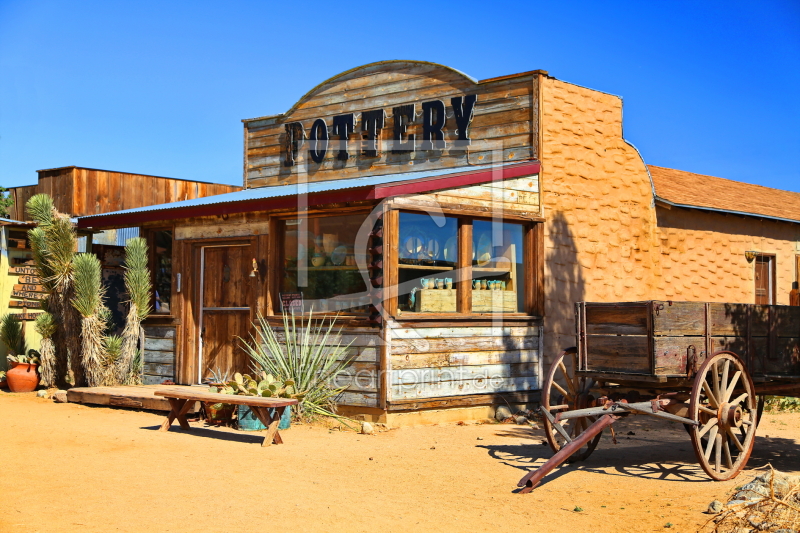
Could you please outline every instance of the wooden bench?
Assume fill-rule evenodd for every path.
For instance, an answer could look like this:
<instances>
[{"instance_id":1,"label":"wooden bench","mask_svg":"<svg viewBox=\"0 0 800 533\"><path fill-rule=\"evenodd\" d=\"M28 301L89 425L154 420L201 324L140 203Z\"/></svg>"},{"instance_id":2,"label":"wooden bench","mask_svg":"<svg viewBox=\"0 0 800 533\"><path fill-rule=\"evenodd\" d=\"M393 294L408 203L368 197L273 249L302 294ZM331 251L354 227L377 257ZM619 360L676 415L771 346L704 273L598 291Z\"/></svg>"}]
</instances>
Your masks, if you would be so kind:
<instances>
[{"instance_id":1,"label":"wooden bench","mask_svg":"<svg viewBox=\"0 0 800 533\"><path fill-rule=\"evenodd\" d=\"M222 394L199 390L195 391L184 388L167 388L154 391L155 395L167 398L170 402L171 410L166 419L162 424L160 431L168 431L173 421L177 419L182 429L187 430L191 429L186 419L186 415L196 401L211 403L222 403L249 406L254 414L266 427L266 431L262 446L268 446L273 443L282 445L283 441L278 431L279 422L287 406L295 405L299 402L295 399L279 398L269 398ZM274 416L270 416L270 408L275 410Z\"/></svg>"}]
</instances>

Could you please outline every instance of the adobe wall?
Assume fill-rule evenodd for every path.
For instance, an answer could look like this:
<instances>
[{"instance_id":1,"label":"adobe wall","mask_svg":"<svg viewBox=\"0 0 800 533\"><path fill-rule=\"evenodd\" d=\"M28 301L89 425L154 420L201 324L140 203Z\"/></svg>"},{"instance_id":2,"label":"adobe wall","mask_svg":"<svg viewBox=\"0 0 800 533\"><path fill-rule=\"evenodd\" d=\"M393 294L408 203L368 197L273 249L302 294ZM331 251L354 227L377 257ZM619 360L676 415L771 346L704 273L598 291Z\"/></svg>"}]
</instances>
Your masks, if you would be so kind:
<instances>
[{"instance_id":1,"label":"adobe wall","mask_svg":"<svg viewBox=\"0 0 800 533\"><path fill-rule=\"evenodd\" d=\"M574 301L628 301L652 298L657 285L658 243L651 185L646 166L636 150L622 138L622 100L618 97L546 77L541 88L542 170L540 175L545 223L545 365L562 349L575 344Z\"/></svg>"},{"instance_id":2,"label":"adobe wall","mask_svg":"<svg viewBox=\"0 0 800 533\"><path fill-rule=\"evenodd\" d=\"M658 206L656 210L661 259L661 275L658 281L659 298L669 299L753 303L755 299L754 262L747 262L744 251L751 250L774 255L777 285L776 304L788 305L791 282L795 280L796 257L800 252L800 224L679 208L668 209Z\"/></svg>"}]
</instances>

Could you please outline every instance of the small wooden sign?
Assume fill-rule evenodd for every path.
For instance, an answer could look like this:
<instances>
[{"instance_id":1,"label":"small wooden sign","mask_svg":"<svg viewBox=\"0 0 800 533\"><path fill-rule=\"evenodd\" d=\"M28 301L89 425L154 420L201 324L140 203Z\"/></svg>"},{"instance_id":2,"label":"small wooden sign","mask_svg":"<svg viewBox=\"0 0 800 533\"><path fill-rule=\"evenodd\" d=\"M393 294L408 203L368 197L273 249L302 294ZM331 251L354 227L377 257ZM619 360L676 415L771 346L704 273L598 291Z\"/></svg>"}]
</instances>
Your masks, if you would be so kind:
<instances>
[{"instance_id":1,"label":"small wooden sign","mask_svg":"<svg viewBox=\"0 0 800 533\"><path fill-rule=\"evenodd\" d=\"M34 266L36 262L32 259L28 257L13 257L12 259L14 263L14 264L21 265L27 265Z\"/></svg>"},{"instance_id":2,"label":"small wooden sign","mask_svg":"<svg viewBox=\"0 0 800 533\"><path fill-rule=\"evenodd\" d=\"M20 320L26 321L31 320L35 320L38 316L42 314L43 313L17 313L19 314L15 314L16 318Z\"/></svg>"},{"instance_id":3,"label":"small wooden sign","mask_svg":"<svg viewBox=\"0 0 800 533\"><path fill-rule=\"evenodd\" d=\"M27 292L14 290L11 294L12 298L24 299L37 300L42 300L46 299L48 295L45 293L31 292Z\"/></svg>"},{"instance_id":4,"label":"small wooden sign","mask_svg":"<svg viewBox=\"0 0 800 533\"><path fill-rule=\"evenodd\" d=\"M26 284L16 284L12 287L14 291L30 292L47 292L42 285L36 284Z\"/></svg>"},{"instance_id":5,"label":"small wooden sign","mask_svg":"<svg viewBox=\"0 0 800 533\"><path fill-rule=\"evenodd\" d=\"M13 266L9 268L9 274L17 275L38 276L38 270L33 266L17 266L15 267Z\"/></svg>"},{"instance_id":6,"label":"small wooden sign","mask_svg":"<svg viewBox=\"0 0 800 533\"><path fill-rule=\"evenodd\" d=\"M32 275L21 275L18 279L19 283L29 285L37 285L41 284L41 280L38 276Z\"/></svg>"},{"instance_id":7,"label":"small wooden sign","mask_svg":"<svg viewBox=\"0 0 800 533\"><path fill-rule=\"evenodd\" d=\"M300 292L294 292L290 293L280 293L282 311L288 311L286 312L296 311L302 313L303 309L303 294Z\"/></svg>"},{"instance_id":8,"label":"small wooden sign","mask_svg":"<svg viewBox=\"0 0 800 533\"><path fill-rule=\"evenodd\" d=\"M9 307L16 308L41 308L42 304L40 300L29 301L15 300L9 300Z\"/></svg>"}]
</instances>

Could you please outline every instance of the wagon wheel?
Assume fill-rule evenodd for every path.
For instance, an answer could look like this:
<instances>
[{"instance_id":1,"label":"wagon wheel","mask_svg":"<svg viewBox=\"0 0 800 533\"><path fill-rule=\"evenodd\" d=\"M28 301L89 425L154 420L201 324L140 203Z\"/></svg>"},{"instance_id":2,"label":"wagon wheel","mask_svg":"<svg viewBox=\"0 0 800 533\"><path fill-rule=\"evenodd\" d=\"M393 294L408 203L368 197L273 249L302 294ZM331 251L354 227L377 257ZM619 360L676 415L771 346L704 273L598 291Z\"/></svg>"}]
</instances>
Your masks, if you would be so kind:
<instances>
[{"instance_id":1,"label":"wagon wheel","mask_svg":"<svg viewBox=\"0 0 800 533\"><path fill-rule=\"evenodd\" d=\"M720 481L733 478L744 468L752 451L756 429L756 399L753 383L742 362L734 353L722 351L716 353L705 361L696 375L690 399L689 418L701 423L690 431L691 440L701 467L712 479Z\"/></svg>"},{"instance_id":2,"label":"wagon wheel","mask_svg":"<svg viewBox=\"0 0 800 533\"><path fill-rule=\"evenodd\" d=\"M542 406L555 416L556 413L588 407L593 398L588 392L594 384L594 379L576 376L575 371L577 367L577 349L569 348L560 354L558 358L553 362L543 385ZM565 420L558 422L573 440L584 431L595 421L597 417L584 417ZM567 442L545 416L544 421L546 439L553 451L557 453ZM569 458L569 462L581 461L589 457L596 447L602 434L598 434L583 447ZM564 362L569 356L572 361L572 366L569 370ZM566 383L566 390L555 380L560 377Z\"/></svg>"}]
</instances>

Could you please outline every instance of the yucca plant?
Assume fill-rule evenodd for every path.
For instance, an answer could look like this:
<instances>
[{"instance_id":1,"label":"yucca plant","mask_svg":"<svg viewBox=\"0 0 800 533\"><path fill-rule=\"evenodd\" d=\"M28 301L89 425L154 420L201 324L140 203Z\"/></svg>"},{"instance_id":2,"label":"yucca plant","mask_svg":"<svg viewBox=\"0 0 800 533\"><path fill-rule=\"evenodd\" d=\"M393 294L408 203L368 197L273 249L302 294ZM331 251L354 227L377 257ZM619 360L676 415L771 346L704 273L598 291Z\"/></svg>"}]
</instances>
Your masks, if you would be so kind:
<instances>
[{"instance_id":1,"label":"yucca plant","mask_svg":"<svg viewBox=\"0 0 800 533\"><path fill-rule=\"evenodd\" d=\"M75 295L71 302L73 306L81 315L82 362L88 385L92 387L105 384L108 378L108 368L106 364L106 356L104 333L105 325L101 317L100 309L104 304L105 289L101 279L101 265L99 259L93 254L88 254L77 255L74 260L74 287Z\"/></svg>"},{"instance_id":2,"label":"yucca plant","mask_svg":"<svg viewBox=\"0 0 800 533\"><path fill-rule=\"evenodd\" d=\"M350 363L346 355L349 344L345 346L341 343L341 329L335 331L335 317L328 323L313 324L311 312L304 324L302 317L298 320L295 315L283 312L283 332L285 340L281 341L268 322L259 313L255 327L256 333L250 335L250 342L239 338L243 349L251 359L254 371L258 374L265 373L284 383L292 383L295 395L300 398L297 411L299 416L311 417L321 415L336 418L347 425L348 419L337 414L335 399L347 386L337 386L338 379Z\"/></svg>"},{"instance_id":3,"label":"yucca plant","mask_svg":"<svg viewBox=\"0 0 800 533\"><path fill-rule=\"evenodd\" d=\"M55 384L62 388L68 387L67 372L71 366L74 385L81 386L86 384L80 354L80 337L74 333L80 329L80 317L71 304L74 295L72 283L74 273L73 266L76 244L76 235L68 216L60 213L55 209L51 198L45 194L37 194L28 200L26 207L30 218L36 221L39 225L28 232L33 254L34 262L42 284L49 295L43 304L47 311L53 315L53 321L57 326L52 336L54 351L53 371Z\"/></svg>"},{"instance_id":4,"label":"yucca plant","mask_svg":"<svg viewBox=\"0 0 800 533\"><path fill-rule=\"evenodd\" d=\"M0 317L0 339L6 347L8 354L13 356L26 354L26 346L22 324L19 320L16 315L11 312Z\"/></svg>"},{"instance_id":5,"label":"yucca plant","mask_svg":"<svg viewBox=\"0 0 800 533\"><path fill-rule=\"evenodd\" d=\"M148 266L148 247L145 238L136 237L127 240L125 248L125 268L124 279L129 298L130 306L122 336L122 343L119 361L116 367L116 374L119 381L124 382L130 379L132 368L132 362L138 347L142 320L147 317L151 310L150 301L152 292L152 288Z\"/></svg>"},{"instance_id":6,"label":"yucca plant","mask_svg":"<svg viewBox=\"0 0 800 533\"><path fill-rule=\"evenodd\" d=\"M53 341L53 336L56 330L56 325L54 321L53 315L47 312L43 312L37 316L34 325L36 330L42 338L40 348L40 356L41 364L40 368L41 384L46 387L50 387L56 385L57 380L55 348Z\"/></svg>"}]
</instances>

